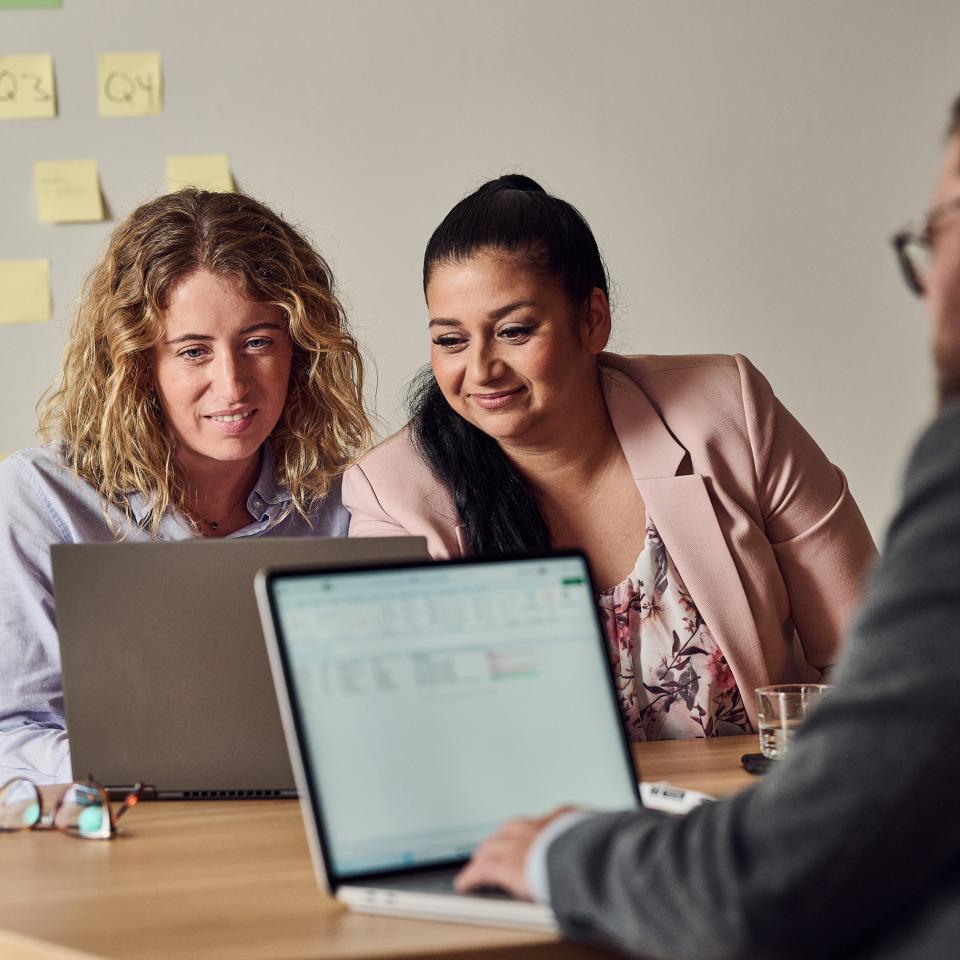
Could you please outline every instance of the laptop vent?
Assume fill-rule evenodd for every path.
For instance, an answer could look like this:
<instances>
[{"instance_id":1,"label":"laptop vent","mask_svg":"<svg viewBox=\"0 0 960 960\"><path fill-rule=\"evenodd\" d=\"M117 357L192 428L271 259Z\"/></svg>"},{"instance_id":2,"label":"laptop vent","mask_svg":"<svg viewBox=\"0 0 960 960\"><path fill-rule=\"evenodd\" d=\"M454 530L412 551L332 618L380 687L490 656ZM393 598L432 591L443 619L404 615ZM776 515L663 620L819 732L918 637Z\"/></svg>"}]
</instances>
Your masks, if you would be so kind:
<instances>
[{"instance_id":1,"label":"laptop vent","mask_svg":"<svg viewBox=\"0 0 960 960\"><path fill-rule=\"evenodd\" d=\"M181 795L183 799L190 800L207 799L211 800L228 799L257 799L280 798L284 795L280 789L256 789L254 790L203 790L183 791Z\"/></svg>"}]
</instances>

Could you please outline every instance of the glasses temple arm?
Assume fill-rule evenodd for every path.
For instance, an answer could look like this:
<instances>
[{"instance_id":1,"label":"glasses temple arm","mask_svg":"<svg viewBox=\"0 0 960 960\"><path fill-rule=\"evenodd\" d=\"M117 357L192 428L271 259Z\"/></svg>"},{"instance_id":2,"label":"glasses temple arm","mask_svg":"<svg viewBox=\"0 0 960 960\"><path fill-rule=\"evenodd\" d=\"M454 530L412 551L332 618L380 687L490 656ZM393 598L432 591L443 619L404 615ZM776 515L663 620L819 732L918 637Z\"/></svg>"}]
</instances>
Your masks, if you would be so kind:
<instances>
[{"instance_id":1,"label":"glasses temple arm","mask_svg":"<svg viewBox=\"0 0 960 960\"><path fill-rule=\"evenodd\" d=\"M125 798L115 812L110 816L114 825L127 811L137 804L144 786L142 782L139 782L134 785L132 790Z\"/></svg>"}]
</instances>

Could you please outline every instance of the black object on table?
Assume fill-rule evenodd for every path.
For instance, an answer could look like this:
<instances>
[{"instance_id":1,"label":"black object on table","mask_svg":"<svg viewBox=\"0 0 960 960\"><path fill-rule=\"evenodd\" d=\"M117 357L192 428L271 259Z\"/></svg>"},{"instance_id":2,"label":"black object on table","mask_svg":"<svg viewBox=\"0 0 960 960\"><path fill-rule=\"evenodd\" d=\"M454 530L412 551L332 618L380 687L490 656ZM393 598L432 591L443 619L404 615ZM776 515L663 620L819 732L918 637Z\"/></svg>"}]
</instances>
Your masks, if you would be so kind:
<instances>
[{"instance_id":1,"label":"black object on table","mask_svg":"<svg viewBox=\"0 0 960 960\"><path fill-rule=\"evenodd\" d=\"M741 756L741 764L749 774L759 775L764 774L775 761L765 756L761 753L748 753Z\"/></svg>"}]
</instances>

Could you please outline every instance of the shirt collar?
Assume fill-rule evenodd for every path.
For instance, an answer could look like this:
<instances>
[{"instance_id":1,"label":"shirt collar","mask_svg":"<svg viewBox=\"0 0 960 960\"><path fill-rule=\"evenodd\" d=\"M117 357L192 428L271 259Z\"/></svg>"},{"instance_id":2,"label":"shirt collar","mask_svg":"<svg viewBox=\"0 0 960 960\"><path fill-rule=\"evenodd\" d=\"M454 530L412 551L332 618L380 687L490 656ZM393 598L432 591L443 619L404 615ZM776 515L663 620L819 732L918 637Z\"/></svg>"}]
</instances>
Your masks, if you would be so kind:
<instances>
[{"instance_id":1,"label":"shirt collar","mask_svg":"<svg viewBox=\"0 0 960 960\"><path fill-rule=\"evenodd\" d=\"M272 505L284 505L290 502L292 498L289 490L285 487L278 484L275 479L275 460L269 439L261 447L261 464L259 476L251 493L259 496L266 503Z\"/></svg>"},{"instance_id":2,"label":"shirt collar","mask_svg":"<svg viewBox=\"0 0 960 960\"><path fill-rule=\"evenodd\" d=\"M262 447L260 474L247 501L248 510L256 522L266 520L271 524L287 512L292 498L288 489L275 481L275 459L268 439Z\"/></svg>"},{"instance_id":3,"label":"shirt collar","mask_svg":"<svg viewBox=\"0 0 960 960\"><path fill-rule=\"evenodd\" d=\"M258 521L265 514L272 520L283 511L292 499L289 490L275 481L275 459L269 439L261 446L261 458L259 474L247 502L247 508ZM150 498L141 492L134 492L129 495L129 501L133 517L138 526L144 527L150 520L152 502Z\"/></svg>"},{"instance_id":4,"label":"shirt collar","mask_svg":"<svg viewBox=\"0 0 960 960\"><path fill-rule=\"evenodd\" d=\"M151 513L151 502L149 498L140 492L134 492L128 495L128 499L133 517L137 525L143 527L148 523Z\"/></svg>"}]
</instances>

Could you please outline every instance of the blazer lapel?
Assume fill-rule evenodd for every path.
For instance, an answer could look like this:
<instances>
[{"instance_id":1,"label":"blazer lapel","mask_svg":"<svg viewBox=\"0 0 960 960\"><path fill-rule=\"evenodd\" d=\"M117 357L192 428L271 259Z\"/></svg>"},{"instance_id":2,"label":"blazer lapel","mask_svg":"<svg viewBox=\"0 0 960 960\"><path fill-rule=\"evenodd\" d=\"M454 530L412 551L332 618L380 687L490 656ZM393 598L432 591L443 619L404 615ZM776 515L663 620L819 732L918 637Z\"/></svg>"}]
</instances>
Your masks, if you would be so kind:
<instances>
[{"instance_id":1,"label":"blazer lapel","mask_svg":"<svg viewBox=\"0 0 960 960\"><path fill-rule=\"evenodd\" d=\"M628 463L635 478L675 476L687 452L673 436L639 385L625 374L609 366L602 368L602 381L607 408L615 431Z\"/></svg>"},{"instance_id":2,"label":"blazer lapel","mask_svg":"<svg viewBox=\"0 0 960 960\"><path fill-rule=\"evenodd\" d=\"M753 688L758 677L765 683L768 676L756 625L736 566L724 536L704 478L697 474L677 475L683 466L687 451L675 439L639 385L622 372L607 366L604 371L604 391L611 420L648 512L701 615L724 654L739 684L751 721L755 725Z\"/></svg>"}]
</instances>

